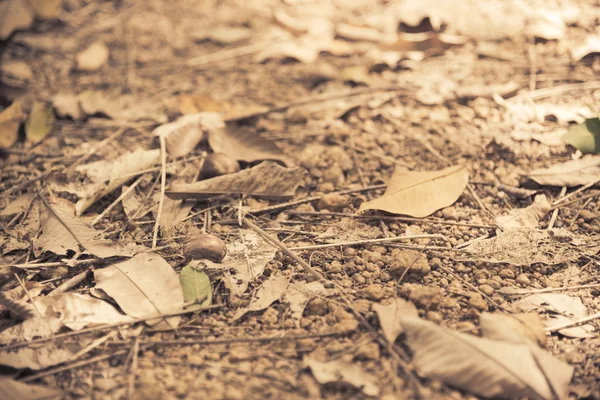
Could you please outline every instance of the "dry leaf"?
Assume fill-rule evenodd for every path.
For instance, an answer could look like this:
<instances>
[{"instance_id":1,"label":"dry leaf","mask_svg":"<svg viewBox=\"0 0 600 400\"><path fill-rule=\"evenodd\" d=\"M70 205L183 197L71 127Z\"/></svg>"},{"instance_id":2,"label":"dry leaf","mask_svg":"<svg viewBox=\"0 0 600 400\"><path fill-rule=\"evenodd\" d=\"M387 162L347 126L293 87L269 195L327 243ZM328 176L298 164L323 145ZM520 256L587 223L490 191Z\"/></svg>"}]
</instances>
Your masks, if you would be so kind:
<instances>
[{"instance_id":1,"label":"dry leaf","mask_svg":"<svg viewBox=\"0 0 600 400\"><path fill-rule=\"evenodd\" d=\"M25 113L23 104L20 100L16 100L7 108L0 112L0 130L2 131L2 135L0 135L0 148L7 148L12 146L18 139L18 134L21 123L25 120L27 116Z\"/></svg>"},{"instance_id":2,"label":"dry leaf","mask_svg":"<svg viewBox=\"0 0 600 400\"><path fill-rule=\"evenodd\" d=\"M212 301L212 290L210 278L206 273L196 266L200 263L197 261L193 261L180 270L180 278L185 304L191 304L185 308L188 310L192 310L196 308L205 307L210 305Z\"/></svg>"},{"instance_id":3,"label":"dry leaf","mask_svg":"<svg viewBox=\"0 0 600 400\"><path fill-rule=\"evenodd\" d=\"M496 222L500 228L537 228L541 219L550 211L551 205L544 194L536 196L532 205L522 209L514 209L507 215L497 217Z\"/></svg>"},{"instance_id":4,"label":"dry leaf","mask_svg":"<svg viewBox=\"0 0 600 400\"><path fill-rule=\"evenodd\" d=\"M10 202L4 209L0 210L0 217L7 216L11 216L25 212L29 209L33 200L36 196L36 194L22 194L16 199Z\"/></svg>"},{"instance_id":5,"label":"dry leaf","mask_svg":"<svg viewBox=\"0 0 600 400\"><path fill-rule=\"evenodd\" d=\"M59 118L71 118L76 121L83 120L86 116L81 106L78 96L74 94L66 93L59 93L52 98L52 102L55 112Z\"/></svg>"},{"instance_id":6,"label":"dry leaf","mask_svg":"<svg viewBox=\"0 0 600 400\"><path fill-rule=\"evenodd\" d=\"M174 184L166 194L173 199L192 198L204 198L211 195L224 194L241 194L267 198L282 199L293 198L298 187L303 183L306 171L300 167L288 168L282 167L275 162L265 161L257 166L237 172L189 184Z\"/></svg>"},{"instance_id":7,"label":"dry leaf","mask_svg":"<svg viewBox=\"0 0 600 400\"><path fill-rule=\"evenodd\" d=\"M70 361L81 356L80 352L84 350L90 339L81 338L76 342L62 342L64 343L53 342L34 347L22 347L12 350L5 351L0 348L0 364L19 369L29 368L35 370L39 370Z\"/></svg>"},{"instance_id":8,"label":"dry leaf","mask_svg":"<svg viewBox=\"0 0 600 400\"><path fill-rule=\"evenodd\" d=\"M35 339L50 337L59 332L63 325L63 321L55 318L31 318L19 324L4 330L0 334L0 344L8 344L19 341L31 341Z\"/></svg>"},{"instance_id":9,"label":"dry leaf","mask_svg":"<svg viewBox=\"0 0 600 400\"><path fill-rule=\"evenodd\" d=\"M10 0L6 1L0 2L0 40L7 40L14 31L21 29L29 28L33 22L35 12L27 0Z\"/></svg>"},{"instance_id":10,"label":"dry leaf","mask_svg":"<svg viewBox=\"0 0 600 400\"><path fill-rule=\"evenodd\" d=\"M478 260L496 263L506 263L523 266L528 266L534 263L541 263L551 265L576 260L584 253L595 254L595 248L586 249L582 244L595 244L592 240L574 234L564 229L545 230L530 228L513 228L498 233L496 237L475 242L464 249L469 252Z\"/></svg>"},{"instance_id":11,"label":"dry leaf","mask_svg":"<svg viewBox=\"0 0 600 400\"><path fill-rule=\"evenodd\" d=\"M16 381L4 376L0 378L0 397L4 400L44 400L62 398L66 395L61 390L54 388L37 385L28 384Z\"/></svg>"},{"instance_id":12,"label":"dry leaf","mask_svg":"<svg viewBox=\"0 0 600 400\"><path fill-rule=\"evenodd\" d=\"M109 58L110 52L107 46L101 41L97 41L91 45L82 52L78 54L76 58L77 64L77 69L83 71L89 72L98 70L104 66L107 62Z\"/></svg>"},{"instance_id":13,"label":"dry leaf","mask_svg":"<svg viewBox=\"0 0 600 400\"><path fill-rule=\"evenodd\" d=\"M574 62L579 62L584 58L589 55L596 54L600 53L600 36L590 36L586 38L585 44L578 46L571 50L571 57Z\"/></svg>"},{"instance_id":14,"label":"dry leaf","mask_svg":"<svg viewBox=\"0 0 600 400\"><path fill-rule=\"evenodd\" d=\"M161 256L150 252L143 252L126 261L101 269L95 269L94 274L97 283L96 287L104 291L115 300L122 310L128 315L135 318L145 318L178 312L182 310L184 302L182 290L178 275L172 268ZM147 324L157 329L177 328L181 317L175 316L166 318L159 318L147 321Z\"/></svg>"},{"instance_id":15,"label":"dry leaf","mask_svg":"<svg viewBox=\"0 0 600 400\"><path fill-rule=\"evenodd\" d=\"M381 210L396 214L402 214L417 217L425 217L440 209L451 205L460 197L468 182L469 176L466 166L459 165L436 171L414 172L396 170L388 183L384 195L374 200L361 204L359 212L367 210Z\"/></svg>"},{"instance_id":16,"label":"dry leaf","mask_svg":"<svg viewBox=\"0 0 600 400\"><path fill-rule=\"evenodd\" d=\"M135 121L144 120L155 121L158 123L166 123L168 119L161 109L162 105L149 99L144 99L130 95L124 95L116 97L106 97L105 93L101 91L94 91L88 90L79 94L78 98L82 109L86 115L91 116L98 115L105 116L114 120Z\"/></svg>"},{"instance_id":17,"label":"dry leaf","mask_svg":"<svg viewBox=\"0 0 600 400\"><path fill-rule=\"evenodd\" d=\"M546 322L546 327L550 328L554 326L558 326L584 318L589 315L587 310L580 297L573 297L566 294L552 293L542 293L531 295L523 298L514 303L520 307L524 312L545 310L554 312L556 314L550 314ZM596 337L591 333L595 330L593 325L586 324L563 329L557 332L569 337L581 338Z\"/></svg>"},{"instance_id":18,"label":"dry leaf","mask_svg":"<svg viewBox=\"0 0 600 400\"><path fill-rule=\"evenodd\" d=\"M287 290L284 294L284 300L290 303L290 311L292 319L294 320L297 326L299 326L299 321L303 313L306 306L311 299L317 296L326 296L331 290L326 289L320 281L307 282L295 282L289 285Z\"/></svg>"},{"instance_id":19,"label":"dry leaf","mask_svg":"<svg viewBox=\"0 0 600 400\"><path fill-rule=\"evenodd\" d=\"M289 59L293 59L306 64L314 63L318 58L320 49L313 38L306 40L298 40L279 42L273 44L266 49L261 51L254 56L254 62L261 63L271 59L282 60Z\"/></svg>"},{"instance_id":20,"label":"dry leaf","mask_svg":"<svg viewBox=\"0 0 600 400\"><path fill-rule=\"evenodd\" d=\"M325 384L335 382L343 382L361 390L366 395L375 397L379 395L380 389L377 383L379 379L375 376L366 372L358 366L341 360L336 360L328 362L321 362L306 356L303 363L310 368L316 380L321 384Z\"/></svg>"},{"instance_id":21,"label":"dry leaf","mask_svg":"<svg viewBox=\"0 0 600 400\"><path fill-rule=\"evenodd\" d=\"M444 329L431 322L414 317L401 318L401 323L406 333L407 343L414 353L413 363L420 374L429 378L440 380L450 385L487 398L501 397L506 398L521 398L526 397L550 400L554 398L552 390L548 383L549 377L540 369L526 344L517 344L477 337Z\"/></svg>"},{"instance_id":22,"label":"dry leaf","mask_svg":"<svg viewBox=\"0 0 600 400\"><path fill-rule=\"evenodd\" d=\"M205 136L208 131L222 129L225 125L220 114L215 112L203 112L184 116L173 122L159 126L152 132L156 136L164 136L166 141L167 151L171 157L176 158L184 156L190 153Z\"/></svg>"},{"instance_id":23,"label":"dry leaf","mask_svg":"<svg viewBox=\"0 0 600 400\"><path fill-rule=\"evenodd\" d=\"M28 0L31 5L35 11L37 17L44 19L53 19L58 18L62 9L63 0Z\"/></svg>"},{"instance_id":24,"label":"dry leaf","mask_svg":"<svg viewBox=\"0 0 600 400\"><path fill-rule=\"evenodd\" d=\"M73 205L64 199L58 199L57 201L48 203L45 209L44 218L41 226L42 232L34 243L34 249L36 254L48 251L58 255L67 255L68 250L77 253L81 253L80 247L85 250L90 254L103 258L115 256L131 256L133 251L114 245L111 240L101 238L101 232L97 231L75 216Z\"/></svg>"},{"instance_id":25,"label":"dry leaf","mask_svg":"<svg viewBox=\"0 0 600 400\"><path fill-rule=\"evenodd\" d=\"M295 164L290 157L286 156L280 148L272 141L264 138L254 131L249 129L235 129L229 127L222 129L217 129L209 131L208 141L210 146L215 153L222 153L227 155L236 160L250 162L265 160L277 160L283 162L286 166L291 166Z\"/></svg>"},{"instance_id":26,"label":"dry leaf","mask_svg":"<svg viewBox=\"0 0 600 400\"><path fill-rule=\"evenodd\" d=\"M600 156L593 156L589 155L576 160L568 161L564 163L554 165L548 168L542 168L534 170L525 175L525 177L541 185L562 186L570 187L583 185L600 180Z\"/></svg>"},{"instance_id":27,"label":"dry leaf","mask_svg":"<svg viewBox=\"0 0 600 400\"><path fill-rule=\"evenodd\" d=\"M377 314L384 335L390 344L394 343L396 339L403 331L402 327L400 323L400 318L408 316L418 317L418 311L414 304L399 298L395 298L390 305L385 305L378 303L372 305L373 309Z\"/></svg>"},{"instance_id":28,"label":"dry leaf","mask_svg":"<svg viewBox=\"0 0 600 400\"><path fill-rule=\"evenodd\" d=\"M261 285L247 307L237 309L232 321L237 320L248 312L264 310L274 302L280 299L288 287L291 277L290 275L283 272L279 272L272 275Z\"/></svg>"},{"instance_id":29,"label":"dry leaf","mask_svg":"<svg viewBox=\"0 0 600 400\"><path fill-rule=\"evenodd\" d=\"M2 310L7 310L11 312L17 316L23 319L27 319L35 317L35 311L33 307L29 304L25 302L20 299L13 296L10 296L6 293L0 292L0 305L2 308Z\"/></svg>"},{"instance_id":30,"label":"dry leaf","mask_svg":"<svg viewBox=\"0 0 600 400\"><path fill-rule=\"evenodd\" d=\"M55 119L51 108L40 102L35 102L25 123L25 129L27 140L34 143L37 143L46 137L46 136L52 129Z\"/></svg>"},{"instance_id":31,"label":"dry leaf","mask_svg":"<svg viewBox=\"0 0 600 400\"><path fill-rule=\"evenodd\" d=\"M37 309L44 318L51 318L60 320L65 326L73 330L80 330L89 325L98 325L125 322L134 322L133 318L122 314L113 306L108 302L86 295L75 293L64 293L64 294L34 298L34 304Z\"/></svg>"},{"instance_id":32,"label":"dry leaf","mask_svg":"<svg viewBox=\"0 0 600 400\"><path fill-rule=\"evenodd\" d=\"M246 290L250 282L261 276L265 269L267 263L271 261L275 255L277 248L264 240L264 239L252 230L239 229L240 240L227 244L227 253L221 264L218 264L203 260L211 269L223 271L223 279L226 286L232 295L241 296ZM234 271L232 275L230 271Z\"/></svg>"}]
</instances>

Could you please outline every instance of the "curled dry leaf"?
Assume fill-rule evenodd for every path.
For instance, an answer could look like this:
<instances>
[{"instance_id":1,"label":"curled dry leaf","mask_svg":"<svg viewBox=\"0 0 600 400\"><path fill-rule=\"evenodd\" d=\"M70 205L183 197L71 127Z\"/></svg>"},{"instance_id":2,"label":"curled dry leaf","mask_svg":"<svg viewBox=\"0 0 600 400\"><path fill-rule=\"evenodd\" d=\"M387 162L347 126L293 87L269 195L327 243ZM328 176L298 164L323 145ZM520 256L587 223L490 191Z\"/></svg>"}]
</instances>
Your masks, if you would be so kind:
<instances>
[{"instance_id":1,"label":"curled dry leaf","mask_svg":"<svg viewBox=\"0 0 600 400\"><path fill-rule=\"evenodd\" d=\"M460 196L468 183L469 175L465 165L459 165L436 171L416 172L396 170L389 181L384 195L374 200L361 204L359 211L372 210L381 210L396 214L402 214L417 217L425 217L440 209L452 205Z\"/></svg>"},{"instance_id":2,"label":"curled dry leaf","mask_svg":"<svg viewBox=\"0 0 600 400\"><path fill-rule=\"evenodd\" d=\"M507 215L497 217L496 221L499 227L504 228L537 228L541 219L550 211L551 205L544 194L536 196L532 205L522 209L514 209Z\"/></svg>"},{"instance_id":3,"label":"curled dry leaf","mask_svg":"<svg viewBox=\"0 0 600 400\"><path fill-rule=\"evenodd\" d=\"M290 275L281 272L272 275L262 284L251 301L248 307L240 308L237 310L233 318L234 321L244 316L247 312L264 310L274 302L280 299L288 287L291 277Z\"/></svg>"},{"instance_id":4,"label":"curled dry leaf","mask_svg":"<svg viewBox=\"0 0 600 400\"><path fill-rule=\"evenodd\" d=\"M584 156L582 158L555 165L548 168L542 168L534 170L525 175L525 177L541 185L560 186L572 187L586 184L600 180L600 156Z\"/></svg>"},{"instance_id":5,"label":"curled dry leaf","mask_svg":"<svg viewBox=\"0 0 600 400\"><path fill-rule=\"evenodd\" d=\"M39 385L32 385L16 381L7 377L0 377L0 398L7 400L37 400L63 398L65 395L62 391L55 388L47 387Z\"/></svg>"},{"instance_id":6,"label":"curled dry leaf","mask_svg":"<svg viewBox=\"0 0 600 400\"><path fill-rule=\"evenodd\" d=\"M194 114L186 115L173 122L159 126L152 132L156 136L161 136L165 137L167 147L167 151L170 156L175 158L182 157L190 153L203 138L205 138L206 133L216 129L221 129L226 127L220 114L216 112L201 112Z\"/></svg>"},{"instance_id":7,"label":"curled dry leaf","mask_svg":"<svg viewBox=\"0 0 600 400\"><path fill-rule=\"evenodd\" d=\"M343 382L361 390L366 396L378 396L381 391L377 383L379 378L365 371L358 366L341 360L335 360L328 362L321 362L308 356L304 358L304 364L310 368L315 378L320 384L324 384L336 382Z\"/></svg>"},{"instance_id":8,"label":"curled dry leaf","mask_svg":"<svg viewBox=\"0 0 600 400\"><path fill-rule=\"evenodd\" d=\"M284 154L282 150L272 141L264 138L252 130L239 128L227 127L228 128L210 130L208 136L209 145L215 153L223 153L239 161L253 162L264 160L275 160L283 162L287 166L295 165L292 159Z\"/></svg>"},{"instance_id":9,"label":"curled dry leaf","mask_svg":"<svg viewBox=\"0 0 600 400\"><path fill-rule=\"evenodd\" d=\"M401 317L411 316L418 317L418 311L414 304L399 298L395 298L390 304L386 305L378 303L373 305L373 309L377 314L381 327L385 336L389 343L393 344L397 338L403 331L400 321Z\"/></svg>"},{"instance_id":10,"label":"curled dry leaf","mask_svg":"<svg viewBox=\"0 0 600 400\"><path fill-rule=\"evenodd\" d=\"M169 264L159 255L149 252L143 252L128 260L94 271L97 288L101 289L114 299L123 311L128 315L135 318L147 318L155 316L160 317L146 322L149 326L159 329L177 328L180 320L179 316L160 318L161 315L174 313L182 310L184 302L181 284L178 276Z\"/></svg>"},{"instance_id":11,"label":"curled dry leaf","mask_svg":"<svg viewBox=\"0 0 600 400\"><path fill-rule=\"evenodd\" d=\"M57 199L57 201L48 203L44 202L45 206L41 226L42 231L39 237L34 242L34 249L37 254L45 251L49 251L58 255L67 255L68 250L79 254L82 249L93 255L103 258L115 256L131 256L134 252L114 244L112 241L102 238L101 232L97 231L75 216L74 207L71 203L63 199Z\"/></svg>"},{"instance_id":12,"label":"curled dry leaf","mask_svg":"<svg viewBox=\"0 0 600 400\"><path fill-rule=\"evenodd\" d=\"M406 333L407 343L414 353L413 362L419 373L430 378L440 380L450 385L486 398L502 397L507 398L516 398L555 399L553 386L548 383L560 380L546 374L555 374L557 371L547 371L540 368L534 355L527 344L481 338L444 329L431 322L414 317L401 318L402 325ZM561 394L567 388L561 387Z\"/></svg>"},{"instance_id":13,"label":"curled dry leaf","mask_svg":"<svg viewBox=\"0 0 600 400\"><path fill-rule=\"evenodd\" d=\"M189 184L174 184L166 194L173 199L192 198L204 198L212 195L227 194L238 194L249 195L266 198L281 199L289 199L294 197L297 188L303 183L306 171L300 167L288 168L282 167L277 163L270 161L265 161L257 166L237 172Z\"/></svg>"}]
</instances>

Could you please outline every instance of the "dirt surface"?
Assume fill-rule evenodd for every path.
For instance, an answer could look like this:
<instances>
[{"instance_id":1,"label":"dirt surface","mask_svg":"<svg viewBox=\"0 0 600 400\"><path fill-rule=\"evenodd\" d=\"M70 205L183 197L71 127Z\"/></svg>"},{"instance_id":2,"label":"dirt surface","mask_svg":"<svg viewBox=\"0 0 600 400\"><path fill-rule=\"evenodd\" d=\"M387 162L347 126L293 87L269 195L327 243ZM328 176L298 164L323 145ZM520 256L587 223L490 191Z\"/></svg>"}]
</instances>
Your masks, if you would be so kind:
<instances>
[{"instance_id":1,"label":"dirt surface","mask_svg":"<svg viewBox=\"0 0 600 400\"><path fill-rule=\"evenodd\" d=\"M562 251L561 246L509 238L507 254L465 252L468 243L501 236L497 218L536 203L526 178L530 172L582 156L558 138L561 131L598 113L600 58L595 53L577 60L574 53L589 37L600 34L598 4L588 0L561 5L579 10L576 20L566 19L558 38L542 39L548 31L533 29L543 8L534 2L459 2L453 11L431 1L401 19L393 2L334 2L265 1L64 1L59 16L15 33L3 43L2 64L26 63L12 72L2 69L4 109L22 96L55 110L51 130L37 142L23 137L3 150L0 208L5 209L28 194L75 203L83 197L75 186L89 183L76 166L111 160L128 152L161 148L153 129L183 115L207 111L220 112L233 135L259 135L275 144L291 162L307 171L294 198L278 199L222 194L193 201L180 223L162 227L153 246L157 210L164 205L160 160L152 163L139 182L133 176L77 216L113 242L152 248L179 274L190 258L184 246L196 229L220 237L232 255L242 243L248 264L259 257L248 243L252 234L261 239L256 252L265 251L264 271L240 286L230 264L208 263L210 309L182 315L177 327L159 329L140 323L54 339L63 346L102 339L85 355L46 368L4 369L11 378L63 390L68 398L216 398L297 398L470 399L478 396L450 379L428 376L414 359L415 349L403 334L389 342L376 308L403 299L415 305L420 317L451 331L479 335L481 313L520 314L517 301L543 288L564 288L555 292L581 301L589 316L600 312L598 272L600 258L583 245ZM45 282L42 297L75 276L83 277L66 292L97 295L98 271L115 263L114 259L71 251L62 254L39 245L42 228L34 229L22 214L2 215L0 245L3 271L15 264L23 282ZM358 208L382 195L394 171L431 171L464 164L469 182L454 200L423 217ZM567 398L600 399L600 325L592 319L585 334L542 333L543 350L574 367ZM599 188L591 186L538 217L540 232L559 227L593 247L600 237ZM201 172L214 146L205 139L166 169L166 192L178 182L192 182ZM552 202L578 189L566 184L532 187ZM425 40L388 42L389 27L430 36ZM129 212L124 200L97 219L133 183L138 212ZM269 295L265 287L283 276L286 287L270 302L255 305ZM96 43L103 43L110 54L104 62L98 53L78 62L81 53ZM428 204L452 190L440 185L417 201ZM340 362L329 383L317 377L327 369L313 363ZM259 159L248 160L243 145L236 156L243 170L258 164ZM11 328L22 319L5 311L0 327ZM21 287L10 272L2 285L2 292ZM519 246L530 243L547 257L540 261ZM425 236L403 241L372 240L412 235ZM72 96L64 108L57 95ZM275 236L278 243L268 242L260 232ZM299 289L321 282L319 291ZM531 291L511 296L509 288ZM535 311L548 319L544 306ZM172 292L162 292L159 297L169 299Z\"/></svg>"}]
</instances>

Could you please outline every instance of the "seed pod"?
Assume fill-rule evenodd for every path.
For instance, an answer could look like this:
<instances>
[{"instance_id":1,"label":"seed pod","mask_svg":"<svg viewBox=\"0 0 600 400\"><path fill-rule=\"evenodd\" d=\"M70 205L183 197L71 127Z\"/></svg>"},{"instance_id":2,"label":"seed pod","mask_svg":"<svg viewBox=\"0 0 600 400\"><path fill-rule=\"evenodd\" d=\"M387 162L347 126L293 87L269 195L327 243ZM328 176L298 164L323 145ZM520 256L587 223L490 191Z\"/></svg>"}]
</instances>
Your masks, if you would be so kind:
<instances>
[{"instance_id":1,"label":"seed pod","mask_svg":"<svg viewBox=\"0 0 600 400\"><path fill-rule=\"evenodd\" d=\"M207 156L203 167L201 176L204 179L212 178L218 176L234 173L240 171L240 166L238 161L222 153L212 153Z\"/></svg>"},{"instance_id":2,"label":"seed pod","mask_svg":"<svg viewBox=\"0 0 600 400\"><path fill-rule=\"evenodd\" d=\"M219 237L208 234L196 234L189 239L185 245L183 251L184 255L187 259L196 260L205 259L216 262L221 262L227 253L227 248L224 242Z\"/></svg>"}]
</instances>

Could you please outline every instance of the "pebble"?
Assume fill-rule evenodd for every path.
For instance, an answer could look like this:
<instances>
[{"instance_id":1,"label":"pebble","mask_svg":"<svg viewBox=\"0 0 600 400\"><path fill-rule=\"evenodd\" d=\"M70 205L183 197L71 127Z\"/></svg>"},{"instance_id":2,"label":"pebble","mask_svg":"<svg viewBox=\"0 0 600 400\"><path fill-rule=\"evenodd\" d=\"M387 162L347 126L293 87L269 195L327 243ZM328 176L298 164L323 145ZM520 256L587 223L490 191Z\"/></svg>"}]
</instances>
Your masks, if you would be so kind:
<instances>
[{"instance_id":1,"label":"pebble","mask_svg":"<svg viewBox=\"0 0 600 400\"><path fill-rule=\"evenodd\" d=\"M442 215L445 219L454 220L458 220L458 215L457 210L453 207L448 207L442 210Z\"/></svg>"},{"instance_id":2,"label":"pebble","mask_svg":"<svg viewBox=\"0 0 600 400\"><path fill-rule=\"evenodd\" d=\"M320 185L319 189L324 193L329 193L335 191L335 186L330 182L326 182L321 185Z\"/></svg>"},{"instance_id":3,"label":"pebble","mask_svg":"<svg viewBox=\"0 0 600 400\"><path fill-rule=\"evenodd\" d=\"M362 253L362 257L365 261L370 262L377 262L382 260L382 253L366 250L365 249Z\"/></svg>"},{"instance_id":4,"label":"pebble","mask_svg":"<svg viewBox=\"0 0 600 400\"><path fill-rule=\"evenodd\" d=\"M324 171L323 178L325 182L330 182L337 187L342 186L345 182L345 176L343 171L339 164L335 163L328 168Z\"/></svg>"},{"instance_id":5,"label":"pebble","mask_svg":"<svg viewBox=\"0 0 600 400\"><path fill-rule=\"evenodd\" d=\"M350 257L355 256L359 253L358 252L357 249L350 247L346 247L343 252L344 256Z\"/></svg>"},{"instance_id":6,"label":"pebble","mask_svg":"<svg viewBox=\"0 0 600 400\"><path fill-rule=\"evenodd\" d=\"M479 293L472 293L470 296L468 303L471 307L480 311L487 311L488 309L488 305L487 303Z\"/></svg>"},{"instance_id":7,"label":"pebble","mask_svg":"<svg viewBox=\"0 0 600 400\"><path fill-rule=\"evenodd\" d=\"M268 308L263 314L261 319L263 323L269 325L276 324L278 321L279 317L279 313L276 309L272 308Z\"/></svg>"},{"instance_id":8,"label":"pebble","mask_svg":"<svg viewBox=\"0 0 600 400\"><path fill-rule=\"evenodd\" d=\"M315 316L322 316L326 315L329 311L329 307L327 301L320 298L315 298L309 302L306 308L306 314Z\"/></svg>"},{"instance_id":9,"label":"pebble","mask_svg":"<svg viewBox=\"0 0 600 400\"><path fill-rule=\"evenodd\" d=\"M377 343L372 342L365 345L359 347L356 352L355 358L362 359L366 359L379 360L380 356L380 349Z\"/></svg>"},{"instance_id":10,"label":"pebble","mask_svg":"<svg viewBox=\"0 0 600 400\"><path fill-rule=\"evenodd\" d=\"M479 286L479 290L483 293L488 296L492 296L495 292L495 289L491 286L487 284L484 284Z\"/></svg>"},{"instance_id":11,"label":"pebble","mask_svg":"<svg viewBox=\"0 0 600 400\"><path fill-rule=\"evenodd\" d=\"M384 291L382 286L378 284L371 284L364 290L365 296L369 299L376 301L383 299L384 295Z\"/></svg>"},{"instance_id":12,"label":"pebble","mask_svg":"<svg viewBox=\"0 0 600 400\"><path fill-rule=\"evenodd\" d=\"M455 327L456 330L462 332L472 332L476 330L476 327L472 322L468 321L462 321L458 323L457 323Z\"/></svg>"},{"instance_id":13,"label":"pebble","mask_svg":"<svg viewBox=\"0 0 600 400\"><path fill-rule=\"evenodd\" d=\"M442 321L442 316L439 312L433 311L428 311L426 315L426 318L431 321L437 324L440 324Z\"/></svg>"},{"instance_id":14,"label":"pebble","mask_svg":"<svg viewBox=\"0 0 600 400\"><path fill-rule=\"evenodd\" d=\"M354 317L351 312L346 311L343 307L339 307L335 310L334 315L336 322L340 322L344 320L350 319L354 319Z\"/></svg>"},{"instance_id":15,"label":"pebble","mask_svg":"<svg viewBox=\"0 0 600 400\"><path fill-rule=\"evenodd\" d=\"M370 310L371 306L371 302L365 299L360 299L353 301L353 304L354 308L358 313L363 314L367 314Z\"/></svg>"},{"instance_id":16,"label":"pebble","mask_svg":"<svg viewBox=\"0 0 600 400\"><path fill-rule=\"evenodd\" d=\"M384 255L388 252L387 251L386 247L382 246L374 246L369 249L373 252L378 253L382 255Z\"/></svg>"},{"instance_id":17,"label":"pebble","mask_svg":"<svg viewBox=\"0 0 600 400\"><path fill-rule=\"evenodd\" d=\"M409 269L408 273L420 277L422 277L430 273L431 269L426 257L421 252L413 250L394 249L389 256L389 262L390 272L400 275L408 268Z\"/></svg>"},{"instance_id":18,"label":"pebble","mask_svg":"<svg viewBox=\"0 0 600 400\"><path fill-rule=\"evenodd\" d=\"M347 334L355 331L358 329L359 325L358 321L355 319L347 319L342 321L341 321L336 324L332 327L333 331L334 332L340 334Z\"/></svg>"},{"instance_id":19,"label":"pebble","mask_svg":"<svg viewBox=\"0 0 600 400\"><path fill-rule=\"evenodd\" d=\"M500 271L498 276L503 279L513 279L515 278L515 274L513 270L508 268Z\"/></svg>"},{"instance_id":20,"label":"pebble","mask_svg":"<svg viewBox=\"0 0 600 400\"><path fill-rule=\"evenodd\" d=\"M437 258L432 258L429 262L429 264L432 270L436 270L442 267L443 266L442 263L440 259L436 257Z\"/></svg>"},{"instance_id":21,"label":"pebble","mask_svg":"<svg viewBox=\"0 0 600 400\"><path fill-rule=\"evenodd\" d=\"M527 274L523 273L517 276L515 281L520 284L524 285L528 285L532 283L531 282Z\"/></svg>"},{"instance_id":22,"label":"pebble","mask_svg":"<svg viewBox=\"0 0 600 400\"><path fill-rule=\"evenodd\" d=\"M342 270L342 265L339 261L335 260L328 264L327 263L325 269L326 267L327 272L334 273L340 273Z\"/></svg>"},{"instance_id":23,"label":"pebble","mask_svg":"<svg viewBox=\"0 0 600 400\"><path fill-rule=\"evenodd\" d=\"M440 289L435 287L427 286L422 286L416 285L410 292L409 298L418 308L429 309L436 309L442 297Z\"/></svg>"},{"instance_id":24,"label":"pebble","mask_svg":"<svg viewBox=\"0 0 600 400\"><path fill-rule=\"evenodd\" d=\"M337 212L341 211L348 205L349 201L347 196L342 195L338 193L329 193L322 196L318 203L317 208L320 210L328 210L333 212Z\"/></svg>"}]
</instances>

